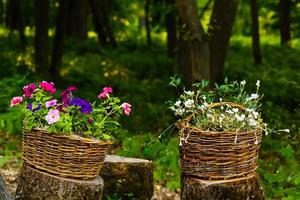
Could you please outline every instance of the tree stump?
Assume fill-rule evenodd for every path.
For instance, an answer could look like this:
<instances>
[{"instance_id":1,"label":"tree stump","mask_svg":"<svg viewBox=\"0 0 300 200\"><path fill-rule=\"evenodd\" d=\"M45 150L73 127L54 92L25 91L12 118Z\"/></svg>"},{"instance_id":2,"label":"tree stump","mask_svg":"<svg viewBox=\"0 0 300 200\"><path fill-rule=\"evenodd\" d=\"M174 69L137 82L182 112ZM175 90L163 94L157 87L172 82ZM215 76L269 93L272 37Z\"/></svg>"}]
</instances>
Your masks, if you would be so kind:
<instances>
[{"instance_id":1,"label":"tree stump","mask_svg":"<svg viewBox=\"0 0 300 200\"><path fill-rule=\"evenodd\" d=\"M101 176L103 177L105 185L104 188L104 193L103 197L118 197L122 199L129 199L136 198L134 199L144 200L151 199L153 192L153 165L151 161L146 160L142 159L130 158L123 157L111 155L107 155L101 172Z\"/></svg>"},{"instance_id":2,"label":"tree stump","mask_svg":"<svg viewBox=\"0 0 300 200\"><path fill-rule=\"evenodd\" d=\"M0 200L13 200L12 196L11 195L8 191L6 187L2 176L0 174Z\"/></svg>"},{"instance_id":3,"label":"tree stump","mask_svg":"<svg viewBox=\"0 0 300 200\"><path fill-rule=\"evenodd\" d=\"M260 186L259 176L256 174L248 177L236 179L215 181L203 180L194 177L190 177L182 176L181 197L182 200L263 200L265 199L263 190Z\"/></svg>"},{"instance_id":4,"label":"tree stump","mask_svg":"<svg viewBox=\"0 0 300 200\"><path fill-rule=\"evenodd\" d=\"M31 167L24 163L23 164L20 172L16 194L16 200L73 200L101 200L104 186L103 179L99 176L94 179L90 180L79 180L64 178L59 177L45 173Z\"/></svg>"}]
</instances>

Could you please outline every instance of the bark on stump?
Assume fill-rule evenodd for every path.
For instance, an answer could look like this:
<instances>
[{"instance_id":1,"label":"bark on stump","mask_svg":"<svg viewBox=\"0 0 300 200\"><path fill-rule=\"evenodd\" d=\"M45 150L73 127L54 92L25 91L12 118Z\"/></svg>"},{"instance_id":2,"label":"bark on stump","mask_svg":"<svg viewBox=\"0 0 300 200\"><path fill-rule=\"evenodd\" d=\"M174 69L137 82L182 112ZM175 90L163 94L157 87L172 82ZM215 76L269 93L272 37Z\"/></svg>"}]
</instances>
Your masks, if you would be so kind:
<instances>
[{"instance_id":1,"label":"bark on stump","mask_svg":"<svg viewBox=\"0 0 300 200\"><path fill-rule=\"evenodd\" d=\"M101 171L101 177L103 177L105 185L104 188L104 200L108 197L116 196L122 199L129 199L136 198L134 199L144 200L151 199L153 192L153 166L152 162L147 160L141 159L121 157L119 156L107 155L105 160L104 165Z\"/></svg>"},{"instance_id":2,"label":"bark on stump","mask_svg":"<svg viewBox=\"0 0 300 200\"><path fill-rule=\"evenodd\" d=\"M0 200L13 200L12 196L11 195L8 191L6 187L3 179L1 173L0 176Z\"/></svg>"},{"instance_id":3,"label":"bark on stump","mask_svg":"<svg viewBox=\"0 0 300 200\"><path fill-rule=\"evenodd\" d=\"M213 181L205 180L201 180L194 177L188 177L182 176L181 197L182 200L265 200L263 189L261 188L259 178L257 174L248 177L230 180Z\"/></svg>"},{"instance_id":4,"label":"bark on stump","mask_svg":"<svg viewBox=\"0 0 300 200\"><path fill-rule=\"evenodd\" d=\"M64 178L59 177L42 172L29 166L24 163L22 166L19 177L17 190L16 193L16 200L73 200L101 200L104 186L103 179L99 176L94 179L90 180L79 180Z\"/></svg>"}]
</instances>

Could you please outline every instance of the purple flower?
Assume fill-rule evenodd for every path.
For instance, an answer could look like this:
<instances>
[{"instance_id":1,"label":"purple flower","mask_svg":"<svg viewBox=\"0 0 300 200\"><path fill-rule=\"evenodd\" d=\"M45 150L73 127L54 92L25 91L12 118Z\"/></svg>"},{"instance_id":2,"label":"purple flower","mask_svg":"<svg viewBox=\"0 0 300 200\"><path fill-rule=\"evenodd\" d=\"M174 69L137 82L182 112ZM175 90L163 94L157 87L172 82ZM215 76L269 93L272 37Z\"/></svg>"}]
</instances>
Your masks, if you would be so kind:
<instances>
[{"instance_id":1,"label":"purple flower","mask_svg":"<svg viewBox=\"0 0 300 200\"><path fill-rule=\"evenodd\" d=\"M49 125L50 125L58 121L59 121L60 117L59 115L59 111L56 109L50 109L48 113L45 117L45 118Z\"/></svg>"},{"instance_id":2,"label":"purple flower","mask_svg":"<svg viewBox=\"0 0 300 200\"><path fill-rule=\"evenodd\" d=\"M40 110L41 106L39 103L37 107L33 109L32 107L32 103L28 103L26 107L27 109L33 111L31 112L35 112L39 110Z\"/></svg>"},{"instance_id":3,"label":"purple flower","mask_svg":"<svg viewBox=\"0 0 300 200\"><path fill-rule=\"evenodd\" d=\"M70 106L74 105L78 107L80 107L80 109L81 113L86 114L88 114L92 112L92 105L87 101L83 99L77 98L74 97L70 102L69 104Z\"/></svg>"},{"instance_id":4,"label":"purple flower","mask_svg":"<svg viewBox=\"0 0 300 200\"><path fill-rule=\"evenodd\" d=\"M48 101L45 102L45 105L48 109L48 107L55 106L57 104L57 100L55 99Z\"/></svg>"}]
</instances>

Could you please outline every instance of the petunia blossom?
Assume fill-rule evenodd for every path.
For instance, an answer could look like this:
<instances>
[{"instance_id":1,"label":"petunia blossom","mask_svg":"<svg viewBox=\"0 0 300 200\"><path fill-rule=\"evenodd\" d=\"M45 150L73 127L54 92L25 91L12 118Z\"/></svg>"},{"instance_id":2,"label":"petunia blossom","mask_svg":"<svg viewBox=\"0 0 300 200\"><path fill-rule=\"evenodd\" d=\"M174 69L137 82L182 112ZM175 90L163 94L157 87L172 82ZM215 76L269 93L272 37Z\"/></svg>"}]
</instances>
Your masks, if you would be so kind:
<instances>
[{"instance_id":1,"label":"petunia blossom","mask_svg":"<svg viewBox=\"0 0 300 200\"><path fill-rule=\"evenodd\" d=\"M43 81L39 83L39 85L43 90L52 94L54 94L56 92L56 88L54 87L54 83L52 82L48 83L50 82Z\"/></svg>"},{"instance_id":2,"label":"petunia blossom","mask_svg":"<svg viewBox=\"0 0 300 200\"><path fill-rule=\"evenodd\" d=\"M59 110L55 109L50 109L48 113L45 117L46 120L49 125L50 125L58 121L59 121L60 117L59 114Z\"/></svg>"},{"instance_id":3,"label":"petunia blossom","mask_svg":"<svg viewBox=\"0 0 300 200\"><path fill-rule=\"evenodd\" d=\"M102 91L98 96L98 99L105 99L109 97L109 93L113 93L111 92L113 91L111 87L104 87Z\"/></svg>"},{"instance_id":4,"label":"petunia blossom","mask_svg":"<svg viewBox=\"0 0 300 200\"><path fill-rule=\"evenodd\" d=\"M20 96L15 96L17 97L13 97L11 100L10 104L11 108L13 106L19 105L23 100L24 99Z\"/></svg>"},{"instance_id":5,"label":"petunia blossom","mask_svg":"<svg viewBox=\"0 0 300 200\"><path fill-rule=\"evenodd\" d=\"M70 86L67 88L61 93L62 101L64 105L68 105L72 97L72 92L77 90L78 89L74 86Z\"/></svg>"},{"instance_id":6,"label":"petunia blossom","mask_svg":"<svg viewBox=\"0 0 300 200\"><path fill-rule=\"evenodd\" d=\"M123 111L123 112L125 115L129 115L131 113L132 109L131 108L131 104L125 102L125 103L122 104L121 107Z\"/></svg>"},{"instance_id":7,"label":"petunia blossom","mask_svg":"<svg viewBox=\"0 0 300 200\"><path fill-rule=\"evenodd\" d=\"M36 88L35 84L31 83L23 87L24 95L25 97L32 98L35 90Z\"/></svg>"},{"instance_id":8,"label":"petunia blossom","mask_svg":"<svg viewBox=\"0 0 300 200\"><path fill-rule=\"evenodd\" d=\"M45 105L47 108L53 106L57 105L57 100L55 99L51 100L47 101L46 100Z\"/></svg>"}]
</instances>

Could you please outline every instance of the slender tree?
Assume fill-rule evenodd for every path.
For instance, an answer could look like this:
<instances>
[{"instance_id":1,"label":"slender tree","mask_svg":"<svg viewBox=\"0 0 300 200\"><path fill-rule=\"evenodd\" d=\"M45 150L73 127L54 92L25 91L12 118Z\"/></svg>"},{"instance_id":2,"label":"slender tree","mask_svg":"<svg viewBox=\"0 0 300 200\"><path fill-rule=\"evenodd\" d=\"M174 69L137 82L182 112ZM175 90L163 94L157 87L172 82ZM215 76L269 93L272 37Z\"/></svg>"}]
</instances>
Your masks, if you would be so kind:
<instances>
[{"instance_id":1,"label":"slender tree","mask_svg":"<svg viewBox=\"0 0 300 200\"><path fill-rule=\"evenodd\" d=\"M226 56L234 20L239 2L239 0L215 0L214 4L211 18L210 23L210 45L209 43L210 51L210 80L213 82L223 82L225 60Z\"/></svg>"},{"instance_id":2,"label":"slender tree","mask_svg":"<svg viewBox=\"0 0 300 200\"><path fill-rule=\"evenodd\" d=\"M288 47L291 47L290 40L291 40L290 21L290 9L291 1L289 0L279 0L279 21L280 31L281 41L281 45Z\"/></svg>"},{"instance_id":3,"label":"slender tree","mask_svg":"<svg viewBox=\"0 0 300 200\"><path fill-rule=\"evenodd\" d=\"M108 4L107 0L100 1L94 0L89 0L89 3L91 10L94 23L95 31L97 32L99 44L105 46L111 45L109 46L116 46L116 41L111 27L109 21L108 14L109 16L108 9Z\"/></svg>"},{"instance_id":4,"label":"slender tree","mask_svg":"<svg viewBox=\"0 0 300 200\"><path fill-rule=\"evenodd\" d=\"M47 77L49 74L50 69L49 66L49 40L48 36L49 16L49 0L36 0L34 1L35 25L35 30L34 45L35 53L34 55L37 72Z\"/></svg>"},{"instance_id":5,"label":"slender tree","mask_svg":"<svg viewBox=\"0 0 300 200\"><path fill-rule=\"evenodd\" d=\"M257 0L252 0L250 1L251 13L251 24L252 42L252 49L254 61L255 64L261 64L262 62L262 58L260 44L259 30L258 11Z\"/></svg>"},{"instance_id":6,"label":"slender tree","mask_svg":"<svg viewBox=\"0 0 300 200\"><path fill-rule=\"evenodd\" d=\"M167 8L167 12L165 16L166 25L167 35L167 42L168 54L170 57L174 57L176 53L177 43L177 31L176 18L176 14L175 10L176 2L175 0L166 0Z\"/></svg>"},{"instance_id":7,"label":"slender tree","mask_svg":"<svg viewBox=\"0 0 300 200\"><path fill-rule=\"evenodd\" d=\"M151 40L151 35L150 20L150 0L145 0L145 22L146 34L147 44L150 45L151 45L152 41Z\"/></svg>"},{"instance_id":8,"label":"slender tree","mask_svg":"<svg viewBox=\"0 0 300 200\"><path fill-rule=\"evenodd\" d=\"M189 51L183 51L179 50L179 52L184 53L188 58L190 61L185 64L179 60L179 65L183 64L187 71L190 71L191 76L186 78L190 83L204 79L210 80L212 82L221 82L223 79L225 60L232 28L239 0L233 0L229 1L225 0L215 0L214 3L208 34L205 31L197 15L196 5L196 1L192 0L177 0L177 4L179 9L179 13L183 24L183 28L185 31L184 39L183 41L188 43ZM178 56L181 58L185 56Z\"/></svg>"},{"instance_id":9,"label":"slender tree","mask_svg":"<svg viewBox=\"0 0 300 200\"><path fill-rule=\"evenodd\" d=\"M88 3L87 1L77 0L72 0L69 5L69 9L67 25L67 36L75 38L79 40L85 40L87 37L87 26L89 11L88 7Z\"/></svg>"},{"instance_id":10,"label":"slender tree","mask_svg":"<svg viewBox=\"0 0 300 200\"><path fill-rule=\"evenodd\" d=\"M57 19L56 30L54 38L54 42L52 52L51 62L50 71L51 75L55 81L60 79L60 71L62 58L63 50L64 38L65 40L67 21L69 4L70 0L60 0L59 6Z\"/></svg>"}]
</instances>

